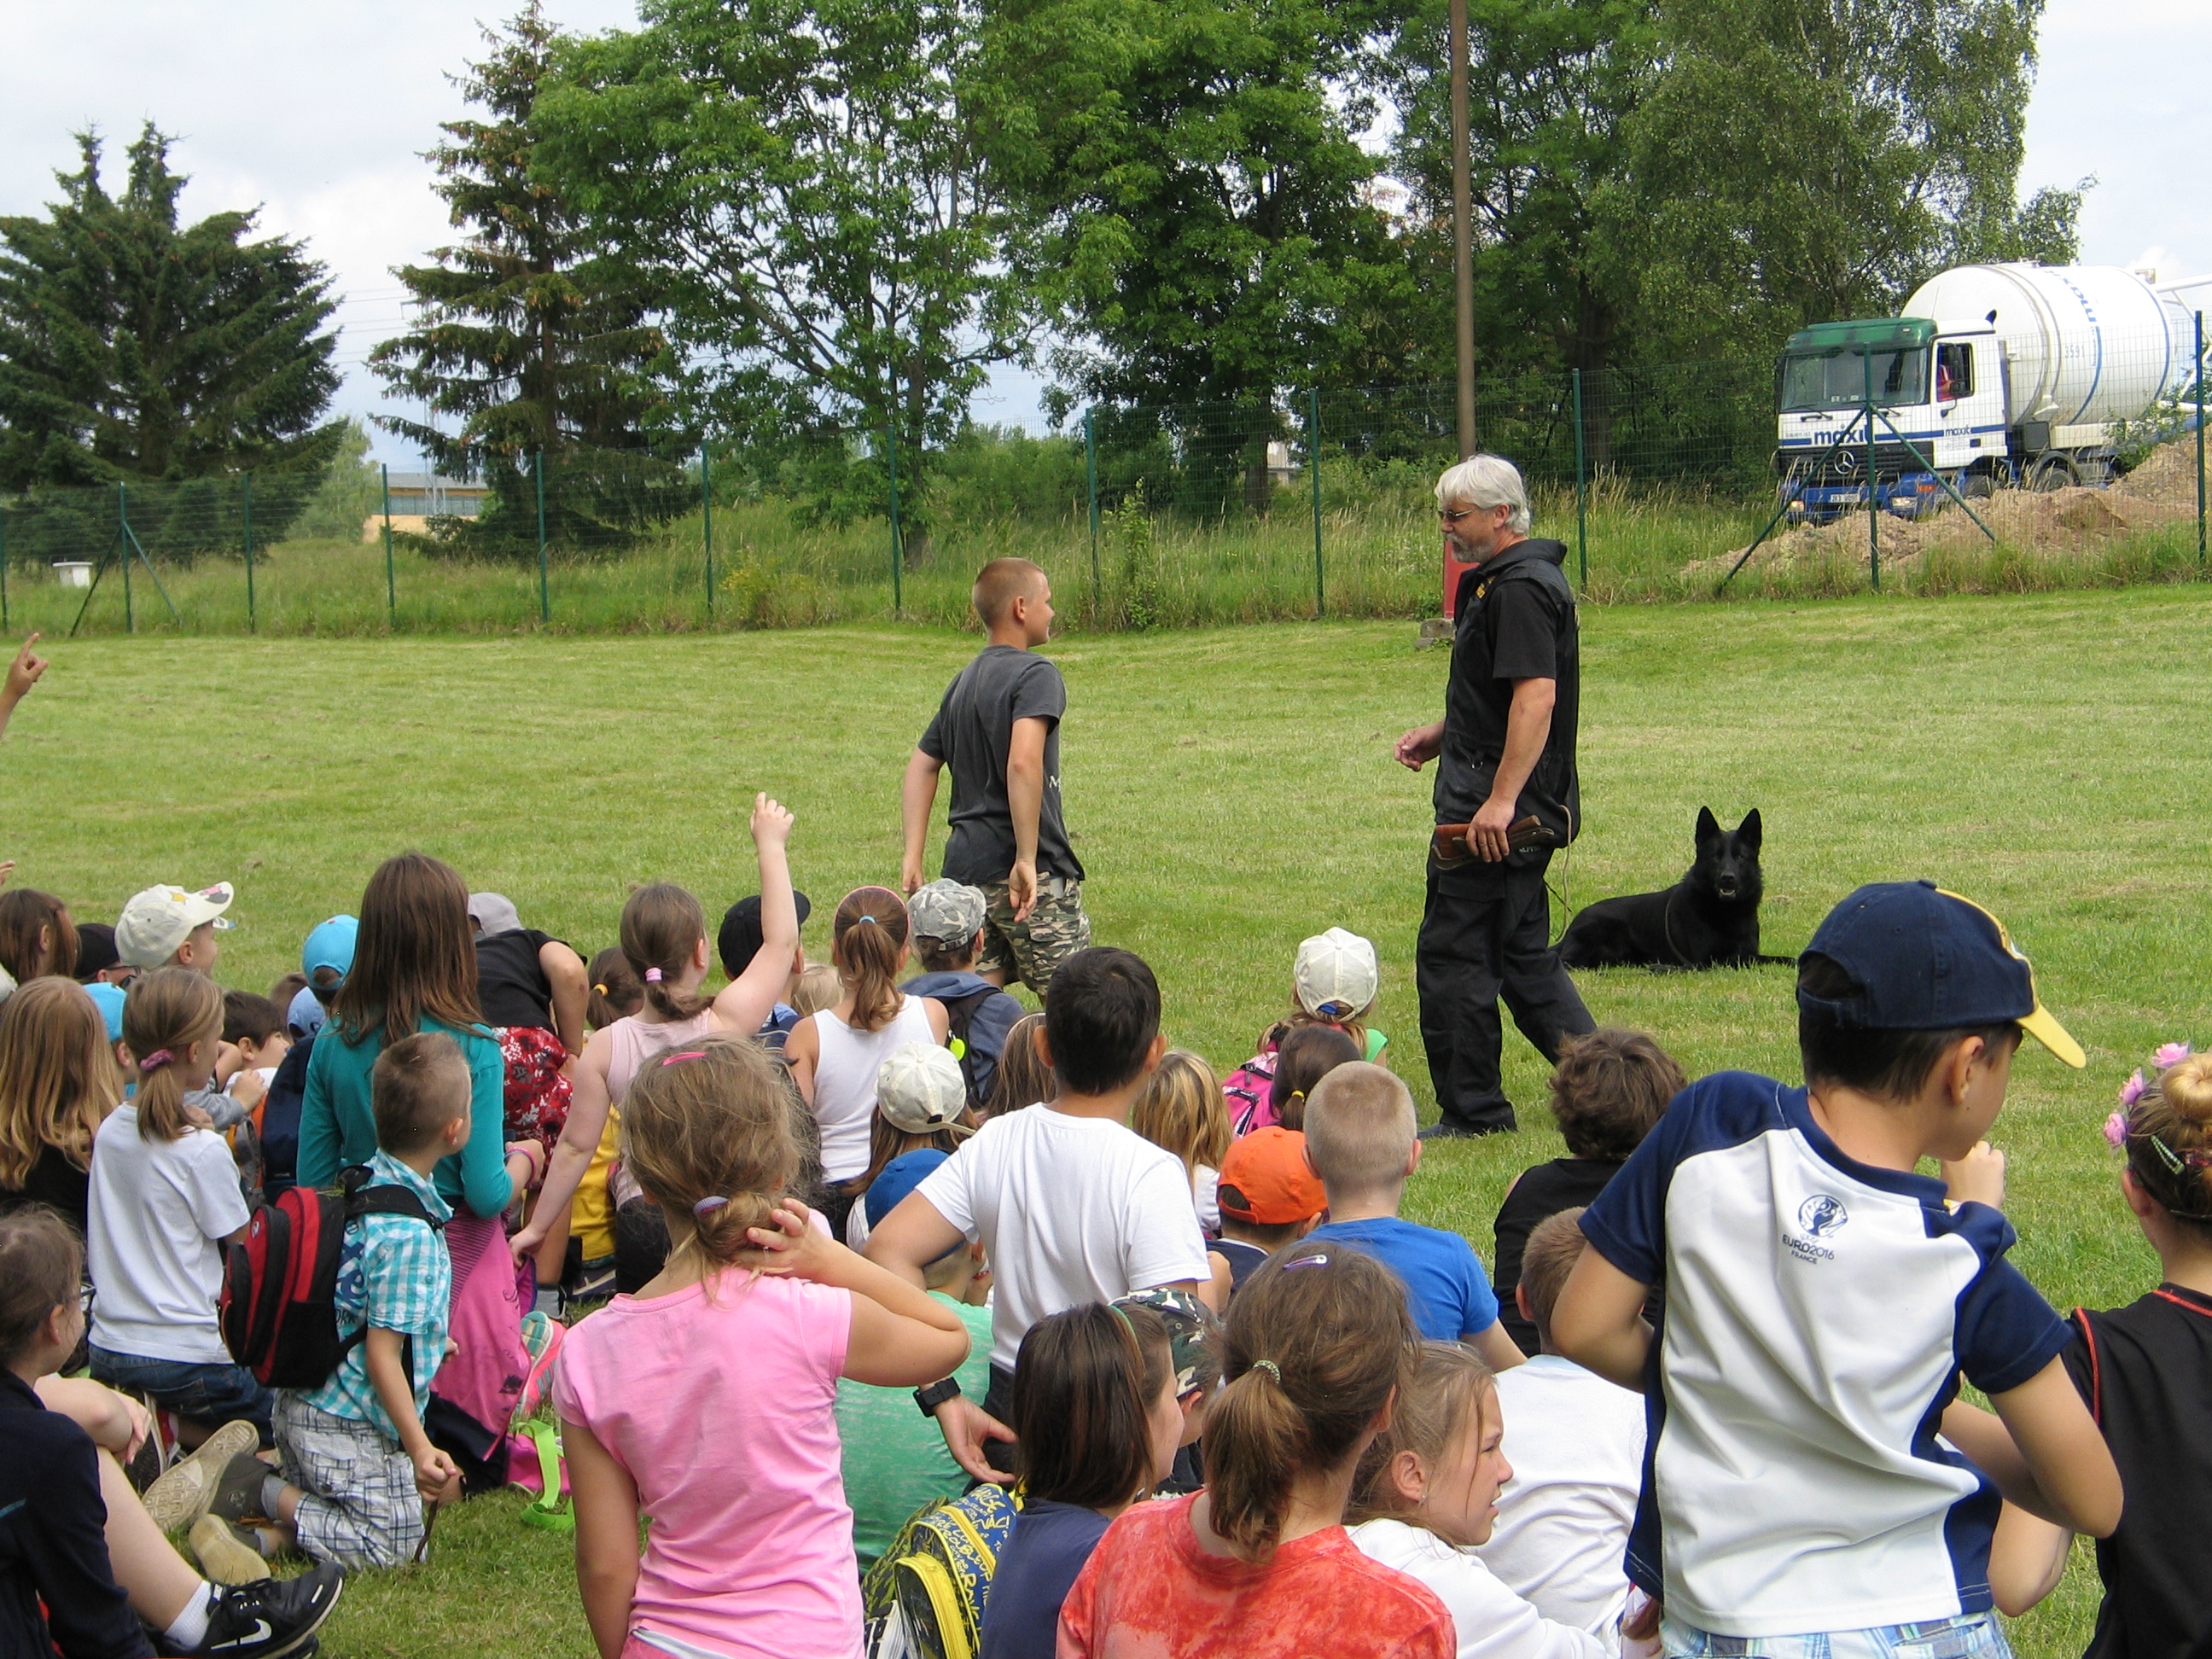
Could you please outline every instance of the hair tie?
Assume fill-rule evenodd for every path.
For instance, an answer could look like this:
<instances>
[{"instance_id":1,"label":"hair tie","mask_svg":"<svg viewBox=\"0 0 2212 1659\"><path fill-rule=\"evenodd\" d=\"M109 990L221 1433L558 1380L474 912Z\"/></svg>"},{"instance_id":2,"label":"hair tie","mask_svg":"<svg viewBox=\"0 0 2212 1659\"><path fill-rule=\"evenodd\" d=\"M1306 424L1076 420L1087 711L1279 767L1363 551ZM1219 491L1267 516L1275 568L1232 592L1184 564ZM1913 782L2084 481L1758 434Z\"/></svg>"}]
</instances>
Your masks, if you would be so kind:
<instances>
[{"instance_id":1,"label":"hair tie","mask_svg":"<svg viewBox=\"0 0 2212 1659\"><path fill-rule=\"evenodd\" d=\"M1273 1360L1261 1359L1253 1363L1249 1368L1251 1371L1263 1371L1269 1375L1279 1387L1283 1380L1279 1366Z\"/></svg>"},{"instance_id":2,"label":"hair tie","mask_svg":"<svg viewBox=\"0 0 2212 1659\"><path fill-rule=\"evenodd\" d=\"M662 970L657 967L647 969L643 975L643 981L647 983L659 983L663 981L664 976Z\"/></svg>"},{"instance_id":3,"label":"hair tie","mask_svg":"<svg viewBox=\"0 0 2212 1659\"><path fill-rule=\"evenodd\" d=\"M604 998L610 994L608 987L603 983L595 983L592 988L593 993Z\"/></svg>"},{"instance_id":4,"label":"hair tie","mask_svg":"<svg viewBox=\"0 0 2212 1659\"><path fill-rule=\"evenodd\" d=\"M705 1050L696 1049L676 1053L663 1057L659 1063L664 1067L683 1061L704 1057Z\"/></svg>"},{"instance_id":5,"label":"hair tie","mask_svg":"<svg viewBox=\"0 0 2212 1659\"><path fill-rule=\"evenodd\" d=\"M878 919L871 914L864 912L854 919L853 926L866 925L880 925Z\"/></svg>"},{"instance_id":6,"label":"hair tie","mask_svg":"<svg viewBox=\"0 0 2212 1659\"><path fill-rule=\"evenodd\" d=\"M138 1061L138 1067L142 1072L149 1072L165 1063L171 1061L174 1057L171 1050L164 1048L154 1051Z\"/></svg>"},{"instance_id":7,"label":"hair tie","mask_svg":"<svg viewBox=\"0 0 2212 1659\"><path fill-rule=\"evenodd\" d=\"M731 1201L726 1196L711 1195L698 1201L691 1207L695 1218L702 1218L713 1211L726 1206Z\"/></svg>"},{"instance_id":8,"label":"hair tie","mask_svg":"<svg viewBox=\"0 0 2212 1659\"><path fill-rule=\"evenodd\" d=\"M1109 1303L1106 1304L1119 1319L1133 1340L1136 1335L1134 1326L1127 1311L1117 1303Z\"/></svg>"}]
</instances>

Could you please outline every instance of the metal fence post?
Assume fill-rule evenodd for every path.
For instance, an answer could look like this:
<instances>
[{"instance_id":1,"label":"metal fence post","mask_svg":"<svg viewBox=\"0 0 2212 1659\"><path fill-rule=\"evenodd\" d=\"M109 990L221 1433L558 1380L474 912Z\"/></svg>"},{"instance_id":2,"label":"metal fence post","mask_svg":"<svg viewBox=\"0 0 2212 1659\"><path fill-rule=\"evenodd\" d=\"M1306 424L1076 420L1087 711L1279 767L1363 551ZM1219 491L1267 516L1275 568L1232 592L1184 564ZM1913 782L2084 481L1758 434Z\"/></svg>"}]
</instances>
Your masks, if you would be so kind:
<instances>
[{"instance_id":1,"label":"metal fence post","mask_svg":"<svg viewBox=\"0 0 2212 1659\"><path fill-rule=\"evenodd\" d=\"M258 632L254 575L252 519L251 471L241 475L241 496L244 558L250 633Z\"/></svg>"},{"instance_id":2,"label":"metal fence post","mask_svg":"<svg viewBox=\"0 0 2212 1659\"><path fill-rule=\"evenodd\" d=\"M127 490L125 483L118 480L117 486L118 521L118 546L121 552L126 608L126 634L135 634L135 617L127 509Z\"/></svg>"},{"instance_id":3,"label":"metal fence post","mask_svg":"<svg viewBox=\"0 0 2212 1659\"><path fill-rule=\"evenodd\" d=\"M2206 476L2204 318L2201 310L2194 313L2195 398L2197 501L2197 555L2201 574L2206 561L2207 538L2207 483Z\"/></svg>"},{"instance_id":4,"label":"metal fence post","mask_svg":"<svg viewBox=\"0 0 2212 1659\"><path fill-rule=\"evenodd\" d=\"M388 627L396 627L396 591L391 512L388 464L380 464L382 499L383 537L387 580L387 611Z\"/></svg>"},{"instance_id":5,"label":"metal fence post","mask_svg":"<svg viewBox=\"0 0 2212 1659\"><path fill-rule=\"evenodd\" d=\"M890 545L894 595L894 617L902 615L902 545L901 531L896 427L895 420L886 427L890 495Z\"/></svg>"},{"instance_id":6,"label":"metal fence post","mask_svg":"<svg viewBox=\"0 0 2212 1659\"><path fill-rule=\"evenodd\" d=\"M550 624L550 596L544 492L544 453L541 448L534 457L533 467L536 496L541 619L541 625Z\"/></svg>"},{"instance_id":7,"label":"metal fence post","mask_svg":"<svg viewBox=\"0 0 2212 1659\"><path fill-rule=\"evenodd\" d=\"M702 440L701 453L701 469L702 499L702 532L705 556L705 592L707 616L710 624L714 619L715 605L714 556L712 514L711 441Z\"/></svg>"},{"instance_id":8,"label":"metal fence post","mask_svg":"<svg viewBox=\"0 0 2212 1659\"><path fill-rule=\"evenodd\" d=\"M1584 433L1583 371L1578 368L1571 368L1573 414L1575 428L1576 501L1579 585L1586 592L1588 586L1586 531L1585 436Z\"/></svg>"},{"instance_id":9,"label":"metal fence post","mask_svg":"<svg viewBox=\"0 0 2212 1659\"><path fill-rule=\"evenodd\" d=\"M1100 520L1094 408L1086 408L1084 422L1088 504L1088 521L1092 581L1092 609L1094 619L1103 601L1099 544Z\"/></svg>"},{"instance_id":10,"label":"metal fence post","mask_svg":"<svg viewBox=\"0 0 2212 1659\"><path fill-rule=\"evenodd\" d=\"M4 522L4 508L0 508L0 632L12 627L9 607L8 577L8 560L6 548Z\"/></svg>"},{"instance_id":11,"label":"metal fence post","mask_svg":"<svg viewBox=\"0 0 2212 1659\"><path fill-rule=\"evenodd\" d=\"M1864 417L1866 424L1866 449L1865 486L1867 493L1870 580L1873 591L1880 592L1880 579L1875 436L1875 433L1872 393L1872 356L1870 348L1863 343L1862 353L1864 379Z\"/></svg>"},{"instance_id":12,"label":"metal fence post","mask_svg":"<svg viewBox=\"0 0 2212 1659\"><path fill-rule=\"evenodd\" d=\"M1318 387L1309 390L1307 431L1308 469L1310 473L1313 536L1316 615L1317 620L1325 615L1325 573L1322 515L1321 449L1322 432Z\"/></svg>"}]
</instances>

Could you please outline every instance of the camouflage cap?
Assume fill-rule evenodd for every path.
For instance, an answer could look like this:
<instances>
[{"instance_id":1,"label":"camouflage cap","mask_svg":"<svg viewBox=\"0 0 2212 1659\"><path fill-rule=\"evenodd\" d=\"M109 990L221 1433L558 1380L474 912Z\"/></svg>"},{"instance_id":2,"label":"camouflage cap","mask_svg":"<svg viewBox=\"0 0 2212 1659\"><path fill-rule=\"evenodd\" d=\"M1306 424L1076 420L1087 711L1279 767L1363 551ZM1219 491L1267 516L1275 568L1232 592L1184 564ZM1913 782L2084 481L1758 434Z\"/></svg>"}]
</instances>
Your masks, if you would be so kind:
<instances>
[{"instance_id":1,"label":"camouflage cap","mask_svg":"<svg viewBox=\"0 0 2212 1659\"><path fill-rule=\"evenodd\" d=\"M1211 1389L1219 1378L1218 1323L1211 1311L1189 1291L1168 1287L1154 1287L1118 1299L1114 1305L1124 1309L1142 1307L1158 1315L1167 1328L1178 1396L1198 1389Z\"/></svg>"}]
</instances>

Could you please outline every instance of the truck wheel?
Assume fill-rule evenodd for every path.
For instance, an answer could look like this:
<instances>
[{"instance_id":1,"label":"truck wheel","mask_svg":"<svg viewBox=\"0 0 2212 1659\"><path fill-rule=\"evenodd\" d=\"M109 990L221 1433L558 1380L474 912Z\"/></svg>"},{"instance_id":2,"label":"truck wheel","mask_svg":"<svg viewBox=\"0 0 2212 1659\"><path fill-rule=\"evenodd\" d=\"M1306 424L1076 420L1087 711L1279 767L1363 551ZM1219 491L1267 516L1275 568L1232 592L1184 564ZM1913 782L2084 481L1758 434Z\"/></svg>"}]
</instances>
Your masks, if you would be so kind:
<instances>
[{"instance_id":1,"label":"truck wheel","mask_svg":"<svg viewBox=\"0 0 2212 1659\"><path fill-rule=\"evenodd\" d=\"M2029 476L2028 489L2039 492L2049 492L2073 486L2076 480L2071 459L2062 454L2046 455L2036 463Z\"/></svg>"},{"instance_id":2,"label":"truck wheel","mask_svg":"<svg viewBox=\"0 0 2212 1659\"><path fill-rule=\"evenodd\" d=\"M1987 498L1995 495L1996 486L1994 479L1987 472L1978 472L1967 477L1960 485L1960 493L1968 501Z\"/></svg>"}]
</instances>

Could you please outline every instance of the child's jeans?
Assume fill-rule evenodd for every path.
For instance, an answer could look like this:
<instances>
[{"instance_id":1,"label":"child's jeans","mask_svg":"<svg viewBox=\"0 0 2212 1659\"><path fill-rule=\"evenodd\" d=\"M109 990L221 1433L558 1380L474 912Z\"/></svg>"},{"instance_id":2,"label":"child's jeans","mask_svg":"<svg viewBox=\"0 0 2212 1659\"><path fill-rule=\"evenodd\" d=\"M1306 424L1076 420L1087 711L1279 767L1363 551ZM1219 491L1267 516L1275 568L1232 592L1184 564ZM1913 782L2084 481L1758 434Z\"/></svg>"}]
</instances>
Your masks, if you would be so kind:
<instances>
[{"instance_id":1,"label":"child's jeans","mask_svg":"<svg viewBox=\"0 0 2212 1659\"><path fill-rule=\"evenodd\" d=\"M218 1425L239 1419L256 1425L264 1448L272 1444L273 1392L258 1382L251 1373L235 1364L189 1362L118 1353L95 1346L90 1348L90 1369L94 1380L119 1389L144 1393L164 1408L186 1418Z\"/></svg>"},{"instance_id":2,"label":"child's jeans","mask_svg":"<svg viewBox=\"0 0 2212 1659\"><path fill-rule=\"evenodd\" d=\"M1746 1638L1711 1634L1670 1617L1662 1619L1661 1638L1666 1659L2011 1659L2011 1651L1995 1613L1988 1611L1918 1623L1839 1632Z\"/></svg>"},{"instance_id":3,"label":"child's jeans","mask_svg":"<svg viewBox=\"0 0 2212 1659\"><path fill-rule=\"evenodd\" d=\"M302 1490L294 1522L301 1550L317 1560L333 1561L349 1569L398 1566L416 1559L426 1537L426 1523L412 1461L397 1443L368 1422L338 1416L310 1405L300 1394L286 1389L276 1396L276 1439L284 1460L284 1479Z\"/></svg>"}]
</instances>

